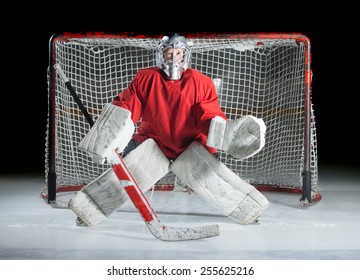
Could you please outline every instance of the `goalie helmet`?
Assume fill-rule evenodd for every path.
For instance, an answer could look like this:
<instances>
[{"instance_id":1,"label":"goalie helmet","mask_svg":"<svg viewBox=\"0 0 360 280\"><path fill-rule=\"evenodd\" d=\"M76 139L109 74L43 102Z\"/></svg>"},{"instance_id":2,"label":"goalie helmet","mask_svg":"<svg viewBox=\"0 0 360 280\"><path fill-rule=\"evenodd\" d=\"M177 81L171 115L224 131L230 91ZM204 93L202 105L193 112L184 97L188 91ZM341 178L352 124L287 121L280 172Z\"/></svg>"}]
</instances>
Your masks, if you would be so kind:
<instances>
[{"instance_id":1,"label":"goalie helmet","mask_svg":"<svg viewBox=\"0 0 360 280\"><path fill-rule=\"evenodd\" d=\"M190 45L184 36L182 36L176 33L170 37L165 35L161 40L158 46L156 54L156 62L157 66L161 68L167 75L171 80L176 80L180 79L182 72L189 67L190 63L191 54Z\"/></svg>"}]
</instances>

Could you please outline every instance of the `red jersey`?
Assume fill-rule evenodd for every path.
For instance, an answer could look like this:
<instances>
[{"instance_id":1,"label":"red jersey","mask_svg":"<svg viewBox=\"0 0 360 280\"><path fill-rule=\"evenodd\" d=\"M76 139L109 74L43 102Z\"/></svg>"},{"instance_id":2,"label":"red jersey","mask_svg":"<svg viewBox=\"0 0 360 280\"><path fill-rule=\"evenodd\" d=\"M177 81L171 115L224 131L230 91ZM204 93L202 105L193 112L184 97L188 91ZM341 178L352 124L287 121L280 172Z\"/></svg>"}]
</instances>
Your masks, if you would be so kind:
<instances>
[{"instance_id":1,"label":"red jersey","mask_svg":"<svg viewBox=\"0 0 360 280\"><path fill-rule=\"evenodd\" d=\"M112 103L125 109L131 111L134 124L141 120L141 122L133 139L140 142L152 137L165 155L170 158L175 158L181 154L194 140L198 141L208 150L214 154L217 150L206 145L208 131L211 119L216 116L219 116L227 119L220 106L213 81L205 75L193 69L189 68L184 71L180 80L169 80L164 72L159 67L153 67L140 70L128 87L115 98Z\"/></svg>"}]
</instances>

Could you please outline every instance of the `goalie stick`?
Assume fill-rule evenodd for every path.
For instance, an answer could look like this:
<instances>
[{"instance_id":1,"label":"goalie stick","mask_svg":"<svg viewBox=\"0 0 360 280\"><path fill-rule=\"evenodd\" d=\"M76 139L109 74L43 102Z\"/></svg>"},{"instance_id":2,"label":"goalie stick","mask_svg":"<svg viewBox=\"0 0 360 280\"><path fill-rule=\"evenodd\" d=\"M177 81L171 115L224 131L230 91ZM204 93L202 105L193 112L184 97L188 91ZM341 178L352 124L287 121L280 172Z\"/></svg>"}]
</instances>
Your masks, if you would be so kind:
<instances>
[{"instance_id":1,"label":"goalie stick","mask_svg":"<svg viewBox=\"0 0 360 280\"><path fill-rule=\"evenodd\" d=\"M219 225L212 225L190 228L179 228L169 227L161 223L155 212L148 201L146 197L129 170L119 153L115 150L118 160L116 163L111 163L112 168L119 181L143 219L146 225L154 237L163 241L178 241L202 239L217 236L219 235ZM94 122L77 94L70 81L63 71L60 65L56 64L53 66L60 76L87 120L92 127Z\"/></svg>"}]
</instances>

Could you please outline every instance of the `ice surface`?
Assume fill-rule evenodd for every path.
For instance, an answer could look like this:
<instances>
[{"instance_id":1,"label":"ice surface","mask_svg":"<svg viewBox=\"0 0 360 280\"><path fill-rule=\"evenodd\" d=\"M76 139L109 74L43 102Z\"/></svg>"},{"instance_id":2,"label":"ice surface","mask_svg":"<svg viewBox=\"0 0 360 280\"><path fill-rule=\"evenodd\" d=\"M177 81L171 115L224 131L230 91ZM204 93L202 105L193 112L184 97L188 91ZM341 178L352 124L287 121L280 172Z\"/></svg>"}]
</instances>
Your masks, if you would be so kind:
<instances>
[{"instance_id":1,"label":"ice surface","mask_svg":"<svg viewBox=\"0 0 360 280\"><path fill-rule=\"evenodd\" d=\"M250 260L356 260L360 259L360 174L356 171L351 173L345 170L330 169L319 173L319 189L323 197L321 201L308 207L302 206L299 200L301 195L264 192L271 204L261 217L259 224L243 226L224 216L195 193L155 191L153 195L147 193L151 204L162 222L172 227L195 226L214 224L220 225L220 235L208 239L177 242L166 242L155 239L151 234L132 204L128 204L113 214L104 222L94 227L82 227L76 226L74 213L64 206L70 195L57 195L59 205L52 207L39 197L45 183L43 176L0 177L0 260L138 260L142 259L153 260L159 259L174 260Z\"/></svg>"}]
</instances>

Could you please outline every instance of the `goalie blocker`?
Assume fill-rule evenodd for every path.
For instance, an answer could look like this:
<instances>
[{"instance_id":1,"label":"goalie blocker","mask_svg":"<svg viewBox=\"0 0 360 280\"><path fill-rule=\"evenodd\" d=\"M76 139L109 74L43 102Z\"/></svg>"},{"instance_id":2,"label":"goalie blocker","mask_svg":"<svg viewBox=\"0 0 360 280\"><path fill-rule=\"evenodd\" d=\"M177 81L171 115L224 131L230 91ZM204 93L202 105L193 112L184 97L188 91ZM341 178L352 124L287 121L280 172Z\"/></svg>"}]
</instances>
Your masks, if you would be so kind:
<instances>
[{"instance_id":1,"label":"goalie blocker","mask_svg":"<svg viewBox=\"0 0 360 280\"><path fill-rule=\"evenodd\" d=\"M131 119L131 112L118 106L108 103L104 107L98 119L83 139L79 144L79 149L88 153L94 162L101 163L116 161L117 159L114 150L118 149L118 152L122 152L130 140L134 132L135 127Z\"/></svg>"}]
</instances>

